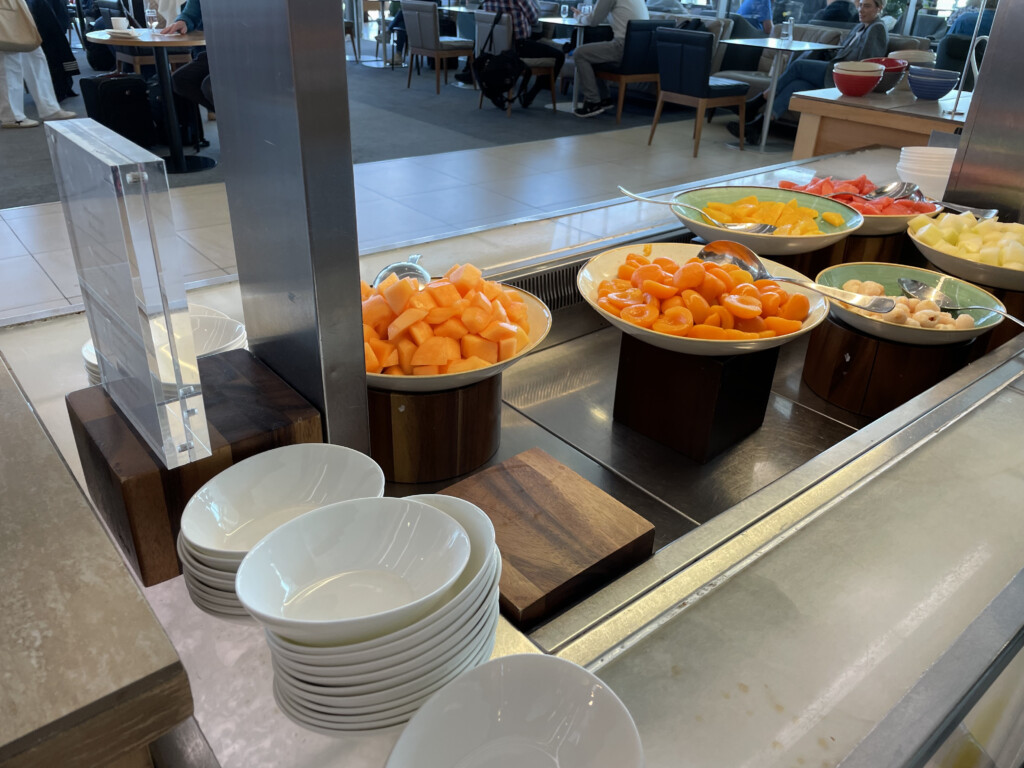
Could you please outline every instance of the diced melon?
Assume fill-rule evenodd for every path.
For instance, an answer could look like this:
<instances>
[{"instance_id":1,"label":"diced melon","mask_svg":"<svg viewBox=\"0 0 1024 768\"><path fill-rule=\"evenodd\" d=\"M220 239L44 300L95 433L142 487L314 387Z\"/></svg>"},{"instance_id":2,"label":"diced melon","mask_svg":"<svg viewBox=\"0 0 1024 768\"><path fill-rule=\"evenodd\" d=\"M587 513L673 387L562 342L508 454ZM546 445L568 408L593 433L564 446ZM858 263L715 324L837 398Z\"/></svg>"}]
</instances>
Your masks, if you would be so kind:
<instances>
[{"instance_id":1,"label":"diced melon","mask_svg":"<svg viewBox=\"0 0 1024 768\"><path fill-rule=\"evenodd\" d=\"M927 224L933 224L932 218L923 214L921 214L911 219L908 223L908 228L911 233L917 233L917 231Z\"/></svg>"},{"instance_id":2,"label":"diced melon","mask_svg":"<svg viewBox=\"0 0 1024 768\"><path fill-rule=\"evenodd\" d=\"M528 319L528 310L524 302L512 302L505 308L509 319L512 323L520 324Z\"/></svg>"},{"instance_id":3,"label":"diced melon","mask_svg":"<svg viewBox=\"0 0 1024 768\"><path fill-rule=\"evenodd\" d=\"M373 339L378 339L379 336L375 330L371 326L364 323L363 326L363 336L364 342Z\"/></svg>"},{"instance_id":4,"label":"diced melon","mask_svg":"<svg viewBox=\"0 0 1024 768\"><path fill-rule=\"evenodd\" d=\"M389 340L394 340L405 331L411 328L415 324L421 322L428 312L422 309L411 308L404 311L389 324L387 328L387 336Z\"/></svg>"},{"instance_id":5,"label":"diced melon","mask_svg":"<svg viewBox=\"0 0 1024 768\"><path fill-rule=\"evenodd\" d=\"M461 297L458 288L447 280L431 282L427 285L425 290L432 296L439 306L453 306Z\"/></svg>"},{"instance_id":6,"label":"diced melon","mask_svg":"<svg viewBox=\"0 0 1024 768\"><path fill-rule=\"evenodd\" d=\"M936 247L936 243L945 242L942 232L936 224L931 223L927 223L919 228L916 233L917 238L923 243L931 247Z\"/></svg>"},{"instance_id":7,"label":"diced melon","mask_svg":"<svg viewBox=\"0 0 1024 768\"><path fill-rule=\"evenodd\" d=\"M447 366L447 373L457 373L464 372L481 368L487 367L491 364L479 357L475 357L465 358L453 361Z\"/></svg>"},{"instance_id":8,"label":"diced melon","mask_svg":"<svg viewBox=\"0 0 1024 768\"><path fill-rule=\"evenodd\" d=\"M493 310L493 306L491 300L485 296L482 292L477 291L466 294L466 298L470 300L471 306L479 307L490 315Z\"/></svg>"},{"instance_id":9,"label":"diced melon","mask_svg":"<svg viewBox=\"0 0 1024 768\"><path fill-rule=\"evenodd\" d=\"M418 291L410 297L407 306L411 307L424 309L429 311L438 307L436 300L428 293L424 291Z\"/></svg>"},{"instance_id":10,"label":"diced melon","mask_svg":"<svg viewBox=\"0 0 1024 768\"><path fill-rule=\"evenodd\" d=\"M460 339L469 332L467 328L460 319L452 317L440 325L435 326L434 331L435 336L448 337L456 340Z\"/></svg>"},{"instance_id":11,"label":"diced melon","mask_svg":"<svg viewBox=\"0 0 1024 768\"><path fill-rule=\"evenodd\" d=\"M411 375L413 367L412 362L412 358L418 348L415 342L408 338L402 338L397 343L397 348L399 355L399 364L405 374Z\"/></svg>"},{"instance_id":12,"label":"diced melon","mask_svg":"<svg viewBox=\"0 0 1024 768\"><path fill-rule=\"evenodd\" d=\"M396 315L391 309L384 297L377 294L362 302L362 316L364 324L370 325L380 337L386 335L390 323L395 319Z\"/></svg>"},{"instance_id":13,"label":"diced melon","mask_svg":"<svg viewBox=\"0 0 1024 768\"><path fill-rule=\"evenodd\" d=\"M470 291L477 288L482 276L481 270L470 264L466 264L460 266L453 271L448 276L450 280L458 289L460 293L464 296Z\"/></svg>"},{"instance_id":14,"label":"diced melon","mask_svg":"<svg viewBox=\"0 0 1024 768\"><path fill-rule=\"evenodd\" d=\"M392 273L377 286L377 292L382 295L384 294L387 288L399 281L398 274Z\"/></svg>"},{"instance_id":15,"label":"diced melon","mask_svg":"<svg viewBox=\"0 0 1024 768\"><path fill-rule=\"evenodd\" d=\"M450 306L440 306L433 309L429 310L424 320L431 325L439 325L460 314L460 312L456 307Z\"/></svg>"},{"instance_id":16,"label":"diced melon","mask_svg":"<svg viewBox=\"0 0 1024 768\"><path fill-rule=\"evenodd\" d=\"M443 339L445 344L446 362L450 362L456 360L461 359L461 345L458 339L450 337L436 337Z\"/></svg>"},{"instance_id":17,"label":"diced melon","mask_svg":"<svg viewBox=\"0 0 1024 768\"><path fill-rule=\"evenodd\" d=\"M433 337L433 329L425 322L421 320L409 327L408 332L410 337L417 345L421 345L428 339Z\"/></svg>"},{"instance_id":18,"label":"diced melon","mask_svg":"<svg viewBox=\"0 0 1024 768\"><path fill-rule=\"evenodd\" d=\"M441 367L437 365L425 365L421 366L417 366L413 368L413 375L436 375L441 373Z\"/></svg>"},{"instance_id":19,"label":"diced melon","mask_svg":"<svg viewBox=\"0 0 1024 768\"><path fill-rule=\"evenodd\" d=\"M477 356L491 364L498 362L498 346L496 342L487 340L476 334L470 333L460 339L462 356L466 358Z\"/></svg>"},{"instance_id":20,"label":"diced melon","mask_svg":"<svg viewBox=\"0 0 1024 768\"><path fill-rule=\"evenodd\" d=\"M501 286L494 282L483 280L478 284L478 290L484 294L489 300L494 301L499 298L499 296L502 292Z\"/></svg>"},{"instance_id":21,"label":"diced melon","mask_svg":"<svg viewBox=\"0 0 1024 768\"><path fill-rule=\"evenodd\" d=\"M470 332L474 333L478 333L484 329L491 321L491 313L479 307L472 306L466 309L462 314L461 321Z\"/></svg>"},{"instance_id":22,"label":"diced melon","mask_svg":"<svg viewBox=\"0 0 1024 768\"><path fill-rule=\"evenodd\" d=\"M373 339L368 342L375 355L380 366L385 368L399 364L399 357L396 345L387 341L377 339Z\"/></svg>"},{"instance_id":23,"label":"diced melon","mask_svg":"<svg viewBox=\"0 0 1024 768\"><path fill-rule=\"evenodd\" d=\"M406 375L404 371L401 366L397 365L393 365L383 370L382 373L389 375Z\"/></svg>"},{"instance_id":24,"label":"diced melon","mask_svg":"<svg viewBox=\"0 0 1024 768\"><path fill-rule=\"evenodd\" d=\"M485 339L496 342L505 339L514 339L517 331L517 326L509 323L495 322L491 322L486 328L481 331L479 335Z\"/></svg>"},{"instance_id":25,"label":"diced melon","mask_svg":"<svg viewBox=\"0 0 1024 768\"><path fill-rule=\"evenodd\" d=\"M415 372L415 367L430 365L438 366L447 364L449 362L447 340L443 337L431 336L422 343L412 357L412 364Z\"/></svg>"},{"instance_id":26,"label":"diced melon","mask_svg":"<svg viewBox=\"0 0 1024 768\"><path fill-rule=\"evenodd\" d=\"M408 277L397 281L381 291L388 304L392 310L397 315L401 314L404 310L410 298L418 292L418 284L415 278Z\"/></svg>"},{"instance_id":27,"label":"diced melon","mask_svg":"<svg viewBox=\"0 0 1024 768\"><path fill-rule=\"evenodd\" d=\"M1024 264L1024 246L1019 241L1013 240L1002 247L1002 265L1007 266L1012 263Z\"/></svg>"},{"instance_id":28,"label":"diced melon","mask_svg":"<svg viewBox=\"0 0 1024 768\"><path fill-rule=\"evenodd\" d=\"M516 349L517 353L523 350L531 342L528 334L520 325L517 330L516 339L517 344Z\"/></svg>"},{"instance_id":29,"label":"diced melon","mask_svg":"<svg viewBox=\"0 0 1024 768\"><path fill-rule=\"evenodd\" d=\"M368 342L364 342L364 350L365 370L369 373L376 373L381 370L381 366L373 350L370 346Z\"/></svg>"},{"instance_id":30,"label":"diced melon","mask_svg":"<svg viewBox=\"0 0 1024 768\"><path fill-rule=\"evenodd\" d=\"M498 322L507 323L509 319L505 307L500 302L496 301L492 303L491 322Z\"/></svg>"},{"instance_id":31,"label":"diced melon","mask_svg":"<svg viewBox=\"0 0 1024 768\"><path fill-rule=\"evenodd\" d=\"M373 293L373 288L369 284L362 280L360 280L360 284L361 300L365 300L370 297Z\"/></svg>"},{"instance_id":32,"label":"diced melon","mask_svg":"<svg viewBox=\"0 0 1024 768\"><path fill-rule=\"evenodd\" d=\"M514 336L499 340L498 345L498 358L499 362L508 360L515 356L517 349L517 338Z\"/></svg>"}]
</instances>

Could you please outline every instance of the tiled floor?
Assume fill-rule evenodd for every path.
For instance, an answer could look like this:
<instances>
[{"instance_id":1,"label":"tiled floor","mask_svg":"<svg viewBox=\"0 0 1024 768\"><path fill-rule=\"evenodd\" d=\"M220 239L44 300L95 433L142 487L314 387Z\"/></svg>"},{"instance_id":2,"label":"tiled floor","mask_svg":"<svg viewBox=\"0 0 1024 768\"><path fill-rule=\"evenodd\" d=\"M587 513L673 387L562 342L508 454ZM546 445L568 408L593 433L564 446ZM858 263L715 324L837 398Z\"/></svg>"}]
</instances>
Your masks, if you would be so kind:
<instances>
[{"instance_id":1,"label":"tiled floor","mask_svg":"<svg viewBox=\"0 0 1024 768\"><path fill-rule=\"evenodd\" d=\"M537 220L618 197L616 186L645 191L761 166L783 158L727 149L724 116L705 129L699 159L690 157L692 121L660 124L654 146L647 147L647 127L590 135L362 164L354 167L360 249L364 255L398 250L471 230L474 234L459 243L448 242L443 249L450 264L454 247L473 254L477 261L504 261L518 254L530 256L621 232L633 219L650 214L652 206L633 205L585 212L557 223ZM0 211L0 326L81 309L81 296L60 204L52 203ZM237 273L224 185L216 184L171 189L172 208L182 245L186 282L196 285L229 279ZM516 219L537 222L517 228L513 242L504 231L499 243L485 230ZM379 259L366 258L370 278ZM428 244L415 250L431 250Z\"/></svg>"}]
</instances>

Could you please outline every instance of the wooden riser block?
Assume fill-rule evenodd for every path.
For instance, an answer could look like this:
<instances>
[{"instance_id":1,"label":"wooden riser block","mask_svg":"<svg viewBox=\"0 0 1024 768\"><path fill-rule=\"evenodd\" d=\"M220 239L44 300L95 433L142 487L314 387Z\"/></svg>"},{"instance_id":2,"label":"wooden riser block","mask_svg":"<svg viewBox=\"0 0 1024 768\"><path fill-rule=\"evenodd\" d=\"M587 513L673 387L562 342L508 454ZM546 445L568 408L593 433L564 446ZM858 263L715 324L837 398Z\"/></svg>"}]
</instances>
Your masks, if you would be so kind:
<instances>
[{"instance_id":1,"label":"wooden riser block","mask_svg":"<svg viewBox=\"0 0 1024 768\"><path fill-rule=\"evenodd\" d=\"M198 361L211 444L211 456L178 468L168 470L124 417L102 387L92 387L67 394L66 403L88 490L98 511L146 587L173 578L180 572L175 547L182 512L188 501L203 484L233 464L267 449L296 443L323 442L320 413L272 371L243 349L202 358Z\"/></svg>"},{"instance_id":2,"label":"wooden riser block","mask_svg":"<svg viewBox=\"0 0 1024 768\"><path fill-rule=\"evenodd\" d=\"M811 332L803 370L803 380L816 395L841 408L870 418L882 416L948 377L973 359L976 349L984 349L984 337L950 345L929 346L902 344L871 337L830 317Z\"/></svg>"},{"instance_id":3,"label":"wooden riser block","mask_svg":"<svg viewBox=\"0 0 1024 768\"><path fill-rule=\"evenodd\" d=\"M652 554L655 529L651 523L536 447L451 486L442 492L468 500L481 508L494 524L503 567L500 582L500 603L503 614L521 629L527 629L615 579Z\"/></svg>"},{"instance_id":4,"label":"wooden riser block","mask_svg":"<svg viewBox=\"0 0 1024 768\"><path fill-rule=\"evenodd\" d=\"M477 469L495 454L500 443L501 393L501 375L497 374L467 387L434 393L408 393L368 389L371 456L381 466L387 481L401 483L423 483L450 479Z\"/></svg>"},{"instance_id":5,"label":"wooden riser block","mask_svg":"<svg viewBox=\"0 0 1024 768\"><path fill-rule=\"evenodd\" d=\"M757 430L764 420L779 352L777 347L753 353L721 357L698 356L668 351L644 343L624 333L621 342L613 413L614 419L637 432L698 462L704 463ZM674 407L688 402L696 407Z\"/></svg>"}]
</instances>

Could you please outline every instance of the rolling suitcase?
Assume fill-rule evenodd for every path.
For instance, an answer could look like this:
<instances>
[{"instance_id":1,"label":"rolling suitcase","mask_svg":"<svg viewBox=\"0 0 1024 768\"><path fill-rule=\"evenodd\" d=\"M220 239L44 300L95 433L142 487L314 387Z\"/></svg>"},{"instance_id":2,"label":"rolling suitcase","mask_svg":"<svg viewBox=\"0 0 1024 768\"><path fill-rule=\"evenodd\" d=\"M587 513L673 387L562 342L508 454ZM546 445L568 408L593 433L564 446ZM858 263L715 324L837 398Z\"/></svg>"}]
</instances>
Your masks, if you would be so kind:
<instances>
[{"instance_id":1,"label":"rolling suitcase","mask_svg":"<svg viewBox=\"0 0 1024 768\"><path fill-rule=\"evenodd\" d=\"M145 81L140 75L126 75L110 74L101 76L80 78L79 82L88 117L93 119L142 147L150 147L158 142Z\"/></svg>"}]
</instances>

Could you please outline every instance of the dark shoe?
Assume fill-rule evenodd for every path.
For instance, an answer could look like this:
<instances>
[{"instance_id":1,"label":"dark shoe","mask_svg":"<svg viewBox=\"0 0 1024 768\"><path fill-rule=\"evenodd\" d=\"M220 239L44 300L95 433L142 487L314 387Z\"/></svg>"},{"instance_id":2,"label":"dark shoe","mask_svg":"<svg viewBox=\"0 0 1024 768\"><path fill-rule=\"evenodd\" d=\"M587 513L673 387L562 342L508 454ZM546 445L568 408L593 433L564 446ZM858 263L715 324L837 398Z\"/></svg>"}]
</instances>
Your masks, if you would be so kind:
<instances>
[{"instance_id":1,"label":"dark shoe","mask_svg":"<svg viewBox=\"0 0 1024 768\"><path fill-rule=\"evenodd\" d=\"M523 108L528 108L543 89L543 88L535 85L534 87L524 93L520 93L519 98L520 103Z\"/></svg>"},{"instance_id":2,"label":"dark shoe","mask_svg":"<svg viewBox=\"0 0 1024 768\"><path fill-rule=\"evenodd\" d=\"M613 107L616 103L614 99L608 98L604 98L599 103L602 108L607 109Z\"/></svg>"},{"instance_id":3,"label":"dark shoe","mask_svg":"<svg viewBox=\"0 0 1024 768\"><path fill-rule=\"evenodd\" d=\"M763 125L763 114L745 124L744 131L744 137L745 141L753 142L759 140ZM732 121L727 125L727 129L731 135L738 138L739 134L739 121Z\"/></svg>"},{"instance_id":4,"label":"dark shoe","mask_svg":"<svg viewBox=\"0 0 1024 768\"><path fill-rule=\"evenodd\" d=\"M594 117L605 111L605 107L599 103L589 102L585 102L582 106L576 109L573 113L578 117L585 118Z\"/></svg>"},{"instance_id":5,"label":"dark shoe","mask_svg":"<svg viewBox=\"0 0 1024 768\"><path fill-rule=\"evenodd\" d=\"M459 82L466 84L471 84L474 82L472 73L468 71L463 71L455 74L454 78Z\"/></svg>"}]
</instances>

